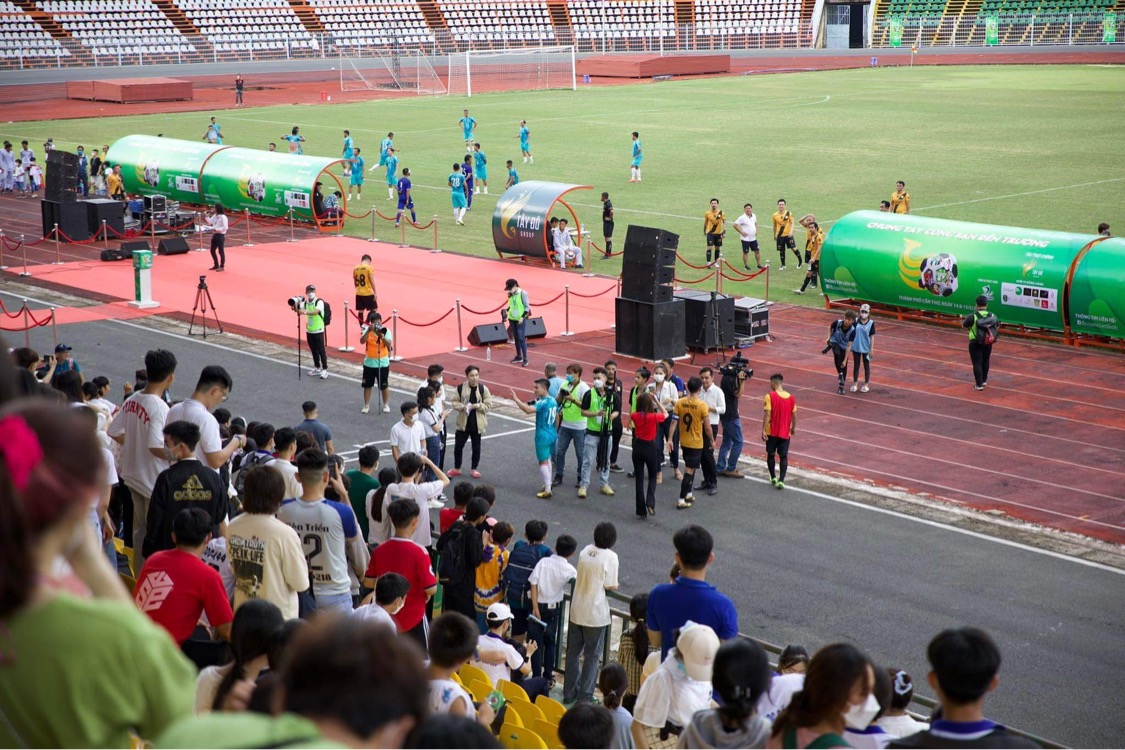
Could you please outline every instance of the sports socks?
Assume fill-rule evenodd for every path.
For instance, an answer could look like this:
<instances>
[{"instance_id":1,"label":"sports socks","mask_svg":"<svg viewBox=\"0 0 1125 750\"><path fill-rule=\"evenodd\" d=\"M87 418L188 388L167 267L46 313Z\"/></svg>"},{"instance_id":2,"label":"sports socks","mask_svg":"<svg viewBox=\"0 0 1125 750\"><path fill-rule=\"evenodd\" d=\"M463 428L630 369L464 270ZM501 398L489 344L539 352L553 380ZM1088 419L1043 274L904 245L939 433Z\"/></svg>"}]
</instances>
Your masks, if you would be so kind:
<instances>
[{"instance_id":1,"label":"sports socks","mask_svg":"<svg viewBox=\"0 0 1125 750\"><path fill-rule=\"evenodd\" d=\"M547 491L550 491L552 486L552 470L550 462L540 464L539 469L541 478L544 486Z\"/></svg>"},{"instance_id":2,"label":"sports socks","mask_svg":"<svg viewBox=\"0 0 1125 750\"><path fill-rule=\"evenodd\" d=\"M769 474L772 480L776 478L775 471L776 460L774 454L771 453L767 455L767 466Z\"/></svg>"},{"instance_id":3,"label":"sports socks","mask_svg":"<svg viewBox=\"0 0 1125 750\"><path fill-rule=\"evenodd\" d=\"M681 482L680 499L685 499L692 494L692 490L694 479L694 474L685 471Z\"/></svg>"}]
</instances>

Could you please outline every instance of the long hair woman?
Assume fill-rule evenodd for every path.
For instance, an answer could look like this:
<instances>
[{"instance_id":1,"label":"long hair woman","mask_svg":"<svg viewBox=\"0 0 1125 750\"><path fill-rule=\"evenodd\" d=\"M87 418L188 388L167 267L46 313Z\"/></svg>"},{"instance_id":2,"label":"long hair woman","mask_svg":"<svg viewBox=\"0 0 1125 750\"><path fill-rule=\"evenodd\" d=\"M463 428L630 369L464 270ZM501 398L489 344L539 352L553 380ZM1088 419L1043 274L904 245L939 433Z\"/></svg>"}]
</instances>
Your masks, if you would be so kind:
<instances>
[{"instance_id":1,"label":"long hair woman","mask_svg":"<svg viewBox=\"0 0 1125 750\"><path fill-rule=\"evenodd\" d=\"M668 416L652 393L645 392L637 397L636 410L630 414L633 430L633 464L635 483L635 510L638 518L646 519L648 515L655 515L655 493L657 481L660 473L661 441L659 435Z\"/></svg>"},{"instance_id":2,"label":"long hair woman","mask_svg":"<svg viewBox=\"0 0 1125 750\"><path fill-rule=\"evenodd\" d=\"M850 747L843 735L847 727L862 724L864 729L879 709L878 701L873 698L874 671L870 661L860 650L849 644L840 643L823 647L814 656L808 666L803 690L794 695L791 704L776 718L767 747L803 750L814 743L820 748ZM867 721L861 721L864 714Z\"/></svg>"},{"instance_id":3,"label":"long hair woman","mask_svg":"<svg viewBox=\"0 0 1125 750\"><path fill-rule=\"evenodd\" d=\"M224 703L233 686L241 680L255 681L260 673L269 667L270 646L275 633L281 628L285 621L278 606L264 600L251 600L242 605L235 614L232 626L230 647L234 661L220 667L208 667L200 673L196 688L196 714L223 710Z\"/></svg>"}]
</instances>

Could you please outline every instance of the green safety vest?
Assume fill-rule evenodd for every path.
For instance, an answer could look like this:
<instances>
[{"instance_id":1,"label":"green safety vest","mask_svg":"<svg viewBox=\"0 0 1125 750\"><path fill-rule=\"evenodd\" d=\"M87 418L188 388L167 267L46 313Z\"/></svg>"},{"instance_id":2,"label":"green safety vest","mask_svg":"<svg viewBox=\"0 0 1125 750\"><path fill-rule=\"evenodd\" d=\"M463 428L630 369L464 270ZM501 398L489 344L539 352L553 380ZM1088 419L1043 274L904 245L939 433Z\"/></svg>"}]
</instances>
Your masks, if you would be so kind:
<instances>
[{"instance_id":1,"label":"green safety vest","mask_svg":"<svg viewBox=\"0 0 1125 750\"><path fill-rule=\"evenodd\" d=\"M577 422L583 420L580 403L573 403L568 401L566 405L561 408L562 420L565 422ZM578 381L570 388L561 388L559 392L561 396L564 392L568 395L573 394L579 387L582 381Z\"/></svg>"},{"instance_id":2,"label":"green safety vest","mask_svg":"<svg viewBox=\"0 0 1125 750\"><path fill-rule=\"evenodd\" d=\"M982 311L973 311L973 322L968 331L968 337L970 341L975 341L977 333L977 323L981 318L986 317L990 314L987 310Z\"/></svg>"},{"instance_id":3,"label":"green safety vest","mask_svg":"<svg viewBox=\"0 0 1125 750\"><path fill-rule=\"evenodd\" d=\"M599 416L593 417L587 417L587 427L588 431L598 433L602 431L603 424L602 422L603 412L606 405L608 394L604 395L599 394L595 388L591 387L589 392L590 396L590 404L589 411L595 412Z\"/></svg>"},{"instance_id":4,"label":"green safety vest","mask_svg":"<svg viewBox=\"0 0 1125 750\"><path fill-rule=\"evenodd\" d=\"M319 299L314 302L307 302L305 307L306 317L306 329L307 333L317 333L325 331L324 319L317 306Z\"/></svg>"},{"instance_id":5,"label":"green safety vest","mask_svg":"<svg viewBox=\"0 0 1125 750\"><path fill-rule=\"evenodd\" d=\"M520 290L515 294L510 296L508 306L508 319L512 321L519 321L523 319L526 309L524 302L524 292Z\"/></svg>"}]
</instances>

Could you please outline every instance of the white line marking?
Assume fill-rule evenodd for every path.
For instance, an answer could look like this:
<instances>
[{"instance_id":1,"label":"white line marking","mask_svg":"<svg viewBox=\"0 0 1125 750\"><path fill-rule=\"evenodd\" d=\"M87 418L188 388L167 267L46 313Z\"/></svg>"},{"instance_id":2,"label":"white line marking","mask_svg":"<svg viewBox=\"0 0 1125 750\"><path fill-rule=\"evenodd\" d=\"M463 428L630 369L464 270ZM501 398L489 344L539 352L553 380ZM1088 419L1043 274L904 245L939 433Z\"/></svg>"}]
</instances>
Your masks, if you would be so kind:
<instances>
[{"instance_id":1,"label":"white line marking","mask_svg":"<svg viewBox=\"0 0 1125 750\"><path fill-rule=\"evenodd\" d=\"M953 206L964 205L1031 195L1063 190L1092 186L1125 181L1125 177L1120 177L1078 184L1054 187L1005 195L988 197L957 202L939 204L912 209L913 212L917 212Z\"/></svg>"}]
</instances>

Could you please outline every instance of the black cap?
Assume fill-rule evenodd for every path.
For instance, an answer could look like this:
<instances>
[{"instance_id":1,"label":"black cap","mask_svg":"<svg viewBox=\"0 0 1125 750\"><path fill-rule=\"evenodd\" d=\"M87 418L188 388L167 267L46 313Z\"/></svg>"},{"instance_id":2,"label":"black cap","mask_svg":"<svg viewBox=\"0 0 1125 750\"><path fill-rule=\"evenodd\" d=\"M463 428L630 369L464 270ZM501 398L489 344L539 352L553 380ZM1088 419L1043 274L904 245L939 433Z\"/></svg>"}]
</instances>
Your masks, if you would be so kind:
<instances>
[{"instance_id":1,"label":"black cap","mask_svg":"<svg viewBox=\"0 0 1125 750\"><path fill-rule=\"evenodd\" d=\"M506 281L505 286L505 291L510 290L519 285L515 278L511 278Z\"/></svg>"}]
</instances>

